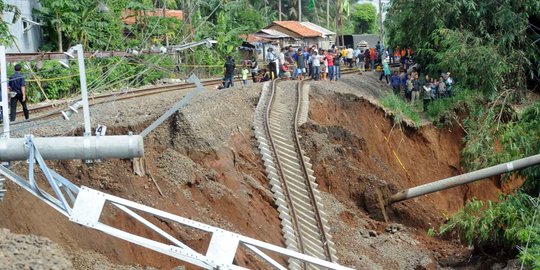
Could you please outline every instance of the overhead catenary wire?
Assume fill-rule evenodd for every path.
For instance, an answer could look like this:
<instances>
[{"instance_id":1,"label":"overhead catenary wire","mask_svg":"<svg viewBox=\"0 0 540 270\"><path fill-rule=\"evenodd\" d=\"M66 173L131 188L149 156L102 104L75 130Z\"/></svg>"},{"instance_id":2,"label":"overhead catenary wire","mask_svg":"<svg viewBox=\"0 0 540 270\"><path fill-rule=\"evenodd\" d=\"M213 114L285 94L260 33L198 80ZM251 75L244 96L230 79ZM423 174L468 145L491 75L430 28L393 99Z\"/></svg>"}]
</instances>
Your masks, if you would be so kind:
<instances>
[{"instance_id":1,"label":"overhead catenary wire","mask_svg":"<svg viewBox=\"0 0 540 270\"><path fill-rule=\"evenodd\" d=\"M123 78L115 82L107 82L107 79L118 66L121 61L125 61L126 56L122 56L115 64L115 66L107 71L106 74L103 74L95 80L91 82L92 86L89 91L97 91L107 87L115 86L127 82L126 84L121 86L120 89L116 95L112 96L110 102L112 107L116 107L115 101L116 103L117 96L129 93L128 87L135 83L146 73L153 67L150 65L145 69L134 75L129 77L129 79ZM19 131L39 127L37 126L53 125L56 120L52 120L28 126L12 129L14 131ZM151 31L145 33L144 39L142 43L143 44L152 36L154 31L159 26L159 17ZM200 22L196 29L199 29L215 12L222 4L222 1L213 11ZM162 61L168 55L157 55L149 60L155 60L154 65ZM74 125L71 130L66 131L66 133L72 132L79 127L79 123ZM196 4L192 7L193 11L199 4L200 0L198 0ZM182 41L183 43L189 38L185 36ZM177 32L176 36L180 36L181 32ZM136 56L137 62L142 60ZM99 110L95 113L99 114ZM116 117L118 117L117 113Z\"/></svg>"}]
</instances>

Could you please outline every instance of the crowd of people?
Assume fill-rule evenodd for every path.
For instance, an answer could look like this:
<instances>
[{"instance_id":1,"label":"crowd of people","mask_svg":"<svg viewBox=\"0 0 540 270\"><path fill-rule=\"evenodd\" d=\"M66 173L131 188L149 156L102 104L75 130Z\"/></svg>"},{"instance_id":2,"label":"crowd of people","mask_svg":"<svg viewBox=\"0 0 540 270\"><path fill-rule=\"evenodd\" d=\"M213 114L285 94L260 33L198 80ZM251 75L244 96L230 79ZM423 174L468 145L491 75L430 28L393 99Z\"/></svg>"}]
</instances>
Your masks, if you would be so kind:
<instances>
[{"instance_id":1,"label":"crowd of people","mask_svg":"<svg viewBox=\"0 0 540 270\"><path fill-rule=\"evenodd\" d=\"M260 64L255 57L243 61L241 72L240 72L243 84L247 84L249 73L254 83L268 81L276 78L297 80L302 80L308 78L315 80L323 80L336 81L341 78L341 67L358 68L361 72L367 69L375 69L375 65L381 62L382 53L378 43L376 48L362 50L359 46L355 48L343 46L337 46L333 45L330 49L323 49L316 46L296 48L292 46L287 46L278 51L273 48L269 48L265 54L264 64ZM224 66L225 70L222 88L227 88L234 85L233 78L235 74L235 63L233 58L230 56Z\"/></svg>"},{"instance_id":2,"label":"crowd of people","mask_svg":"<svg viewBox=\"0 0 540 270\"><path fill-rule=\"evenodd\" d=\"M423 102L423 112L427 111L430 101L441 98L449 97L453 95L453 87L455 83L450 72L439 72L438 78L430 78L430 75L421 76L415 66L413 67L410 75L403 69L394 72L390 79L394 94L399 95L409 102L414 105L422 96Z\"/></svg>"},{"instance_id":3,"label":"crowd of people","mask_svg":"<svg viewBox=\"0 0 540 270\"><path fill-rule=\"evenodd\" d=\"M309 78L317 81L321 80L338 81L341 77L341 67L358 68L361 73L369 69L375 71L380 66L381 73L379 80L385 79L387 84L391 85L395 94L402 97L413 105L422 98L425 112L431 100L452 96L454 81L449 72L439 72L436 78L431 78L427 75L421 77L414 63L414 51L410 48L385 48L378 42L375 47L362 49L359 45L355 48L342 46L333 46L329 49L321 49L316 46L296 48L292 46L283 47L279 52L270 47L266 52L265 64L261 66L255 57L243 61L242 65L241 76L243 84L247 84L250 72L253 83L268 81L276 78L285 79L302 80ZM222 88L227 88L233 86L235 71L235 61L230 56L225 64L225 74ZM399 64L400 68L392 74L389 64Z\"/></svg>"}]
</instances>

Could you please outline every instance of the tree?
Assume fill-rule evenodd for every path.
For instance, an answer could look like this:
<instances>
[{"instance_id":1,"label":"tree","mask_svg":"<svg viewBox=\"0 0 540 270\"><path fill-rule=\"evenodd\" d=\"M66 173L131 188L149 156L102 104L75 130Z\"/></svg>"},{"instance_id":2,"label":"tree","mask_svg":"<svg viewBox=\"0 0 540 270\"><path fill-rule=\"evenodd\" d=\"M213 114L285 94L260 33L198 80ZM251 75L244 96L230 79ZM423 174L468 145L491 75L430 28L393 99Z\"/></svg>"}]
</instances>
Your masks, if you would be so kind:
<instances>
[{"instance_id":1,"label":"tree","mask_svg":"<svg viewBox=\"0 0 540 270\"><path fill-rule=\"evenodd\" d=\"M375 6L371 4L355 4L352 6L351 19L352 23L354 26L354 31L360 34L371 33L375 33L377 30L377 12Z\"/></svg>"},{"instance_id":2,"label":"tree","mask_svg":"<svg viewBox=\"0 0 540 270\"><path fill-rule=\"evenodd\" d=\"M3 20L3 17L0 24L0 42L5 45L9 45L13 43L13 37L9 31L8 26L9 23ZM20 10L15 6L10 4L6 4L1 0L0 1L0 11L2 11L2 13L10 12L14 14L11 23L15 23L20 17Z\"/></svg>"}]
</instances>

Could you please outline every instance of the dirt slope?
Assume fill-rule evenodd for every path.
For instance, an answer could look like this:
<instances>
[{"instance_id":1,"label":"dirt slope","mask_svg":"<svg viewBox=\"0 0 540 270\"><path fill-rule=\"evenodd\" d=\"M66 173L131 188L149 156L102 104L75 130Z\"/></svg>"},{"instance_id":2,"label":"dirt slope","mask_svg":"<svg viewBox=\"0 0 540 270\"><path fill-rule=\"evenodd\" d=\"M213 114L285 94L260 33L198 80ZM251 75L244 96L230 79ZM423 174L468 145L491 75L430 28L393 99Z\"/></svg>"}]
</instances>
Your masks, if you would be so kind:
<instances>
[{"instance_id":1,"label":"dirt slope","mask_svg":"<svg viewBox=\"0 0 540 270\"><path fill-rule=\"evenodd\" d=\"M363 195L380 186L392 191L456 174L459 170L460 130L441 130L428 126L417 130L397 128L379 107L370 103L389 90L372 76L349 75L339 83L313 82L309 116L311 120L303 128L305 150L312 159L319 184L325 195L325 209L329 214L340 263L359 269L434 269L438 265L456 265L468 252L462 246L425 237L426 228L442 223L444 215L455 211L469 197L493 198L499 190L495 183L487 182L432 195L389 208L389 223L370 218ZM201 95L145 139L146 165L164 194L160 195L150 177L134 176L131 160L109 160L89 166L79 161L50 162L50 166L75 183L88 186L163 210L282 246L280 223L251 128L261 85L252 88L237 88L218 92L210 91ZM20 189L9 183L6 199L0 206L0 226L18 233L45 236L72 254L89 257L97 251L113 263L148 266L160 269L170 269L184 263L72 223ZM93 108L94 123L106 123L109 127L108 134L126 134L128 130L139 132L179 99L183 94L168 94L160 96L114 103L114 110L121 113L102 113L111 109L107 104ZM156 224L201 252L205 252L209 236L162 220L150 219ZM155 238L146 228L136 227L133 220L111 210L102 218L105 222ZM65 134L64 122L51 122L36 125L32 132L43 135ZM236 257L236 263L255 269L269 269L249 253L241 252ZM13 167L23 175L26 166L22 161ZM392 150L396 152L403 164L399 165ZM117 269L111 265L99 269ZM82 130L76 129L71 134L80 134ZM383 139L389 136L389 144Z\"/></svg>"}]
</instances>

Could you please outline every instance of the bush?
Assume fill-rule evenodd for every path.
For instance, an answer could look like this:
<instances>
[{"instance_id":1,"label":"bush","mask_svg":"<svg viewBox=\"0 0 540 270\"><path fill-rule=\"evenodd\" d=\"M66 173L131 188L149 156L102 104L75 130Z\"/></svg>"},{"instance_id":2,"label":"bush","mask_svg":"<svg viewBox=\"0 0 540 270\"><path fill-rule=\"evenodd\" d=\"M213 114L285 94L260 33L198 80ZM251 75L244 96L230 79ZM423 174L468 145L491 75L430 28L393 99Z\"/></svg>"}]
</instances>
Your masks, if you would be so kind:
<instances>
[{"instance_id":1,"label":"bush","mask_svg":"<svg viewBox=\"0 0 540 270\"><path fill-rule=\"evenodd\" d=\"M536 198L521 192L512 195L500 196L499 202L493 202L489 201L485 202L474 199L469 202L435 233L439 235L452 234L459 236L462 241L481 250L488 250L508 256L512 256L519 252L519 258L527 265L535 269L540 269L540 226L538 226L539 213L538 213L540 201Z\"/></svg>"},{"instance_id":2,"label":"bush","mask_svg":"<svg viewBox=\"0 0 540 270\"><path fill-rule=\"evenodd\" d=\"M479 94L475 94L473 91L466 89L460 87L456 85L454 88L454 94L452 97L433 100L428 107L427 115L430 120L439 127L452 125L456 121L460 121L458 114L461 112L467 112L469 108L473 108L481 99Z\"/></svg>"},{"instance_id":3,"label":"bush","mask_svg":"<svg viewBox=\"0 0 540 270\"><path fill-rule=\"evenodd\" d=\"M410 106L411 105L398 96L393 94L388 94L381 99L382 105L387 108L391 110L393 114L393 118L396 123L400 123L405 122L409 120L413 122L414 126L418 127L420 122L420 117L417 112L413 111Z\"/></svg>"},{"instance_id":4,"label":"bush","mask_svg":"<svg viewBox=\"0 0 540 270\"><path fill-rule=\"evenodd\" d=\"M97 91L116 89L123 87L137 87L154 83L161 79L175 76L173 60L169 57L161 55L144 55L136 58L126 58L116 57L86 60L85 62L88 88L90 92ZM45 93L49 99L60 99L70 96L79 92L80 86L78 67L76 62L71 62L71 67L67 69L62 67L56 60L44 61L43 66L35 71L40 80ZM43 100L44 98L40 91L36 82L28 72L26 76L28 83L28 94L30 102L38 102Z\"/></svg>"}]
</instances>

